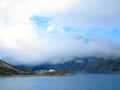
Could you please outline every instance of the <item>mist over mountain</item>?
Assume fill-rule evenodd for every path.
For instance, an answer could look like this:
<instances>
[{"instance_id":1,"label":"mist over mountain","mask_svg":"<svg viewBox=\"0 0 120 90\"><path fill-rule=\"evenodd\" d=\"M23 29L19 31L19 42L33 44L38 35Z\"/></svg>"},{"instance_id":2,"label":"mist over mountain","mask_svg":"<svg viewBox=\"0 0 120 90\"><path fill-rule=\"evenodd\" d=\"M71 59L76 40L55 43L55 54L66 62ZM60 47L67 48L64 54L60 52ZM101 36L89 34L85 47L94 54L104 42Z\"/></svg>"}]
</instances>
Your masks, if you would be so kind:
<instances>
[{"instance_id":1,"label":"mist over mountain","mask_svg":"<svg viewBox=\"0 0 120 90\"><path fill-rule=\"evenodd\" d=\"M38 65L46 63L54 64L58 64L70 62L76 62L75 58L88 58L90 57L115 59L120 56L120 17L119 19L120 13L120 9L119 0L112 0L108 1L102 0L23 0L0 0L0 58L12 64L17 65Z\"/></svg>"},{"instance_id":2,"label":"mist over mountain","mask_svg":"<svg viewBox=\"0 0 120 90\"><path fill-rule=\"evenodd\" d=\"M90 38L86 40L84 38L66 39L62 40L54 39L48 39L48 38L42 42L40 46L38 44L38 46L33 48L31 47L27 47L21 48L17 50L8 51L8 48L6 52L5 48L2 53L5 52L4 55L6 56L1 56L1 58L7 61L8 61L13 64L27 64L25 65L33 64L33 65L45 63L59 63L63 62L72 61L75 57L80 58L84 58L94 56L92 57L105 58L116 58L120 56L120 43L111 39L107 39L102 37L101 38L97 36L98 37Z\"/></svg>"},{"instance_id":3,"label":"mist over mountain","mask_svg":"<svg viewBox=\"0 0 120 90\"><path fill-rule=\"evenodd\" d=\"M45 63L31 64L27 65L23 64L14 65L14 66L5 62L6 61L0 60L0 75L4 76L9 75L35 75L33 74L37 71L43 70L48 71L52 69L52 70L61 71L77 72L82 73L120 73L120 57L114 58L106 58L100 57L102 58L94 57L88 57L84 58L73 58L73 59L68 61L64 61L60 63L53 63L49 62Z\"/></svg>"},{"instance_id":4,"label":"mist over mountain","mask_svg":"<svg viewBox=\"0 0 120 90\"><path fill-rule=\"evenodd\" d=\"M75 58L71 61L66 61L68 62L54 64L50 63L38 64L33 66L29 65L17 65L17 67L26 69L31 70L47 70L54 69L58 71L64 71L62 70L75 72L88 73L119 73L120 71L120 58L112 59L108 58L110 59L106 58L107 59L103 58L90 57L88 58Z\"/></svg>"}]
</instances>

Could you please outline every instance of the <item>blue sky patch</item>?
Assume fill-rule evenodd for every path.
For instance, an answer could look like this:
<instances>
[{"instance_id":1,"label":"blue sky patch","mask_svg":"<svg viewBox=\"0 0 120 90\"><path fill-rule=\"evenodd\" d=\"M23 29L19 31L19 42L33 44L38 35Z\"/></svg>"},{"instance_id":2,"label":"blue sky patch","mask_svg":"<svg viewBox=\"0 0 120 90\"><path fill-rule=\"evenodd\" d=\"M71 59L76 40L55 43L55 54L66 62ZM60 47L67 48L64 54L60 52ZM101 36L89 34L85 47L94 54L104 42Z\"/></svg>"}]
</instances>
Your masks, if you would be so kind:
<instances>
[{"instance_id":1,"label":"blue sky patch","mask_svg":"<svg viewBox=\"0 0 120 90\"><path fill-rule=\"evenodd\" d=\"M37 27L43 27L47 26L49 22L52 18L51 17L47 17L35 15L29 19L32 20L35 24Z\"/></svg>"}]
</instances>

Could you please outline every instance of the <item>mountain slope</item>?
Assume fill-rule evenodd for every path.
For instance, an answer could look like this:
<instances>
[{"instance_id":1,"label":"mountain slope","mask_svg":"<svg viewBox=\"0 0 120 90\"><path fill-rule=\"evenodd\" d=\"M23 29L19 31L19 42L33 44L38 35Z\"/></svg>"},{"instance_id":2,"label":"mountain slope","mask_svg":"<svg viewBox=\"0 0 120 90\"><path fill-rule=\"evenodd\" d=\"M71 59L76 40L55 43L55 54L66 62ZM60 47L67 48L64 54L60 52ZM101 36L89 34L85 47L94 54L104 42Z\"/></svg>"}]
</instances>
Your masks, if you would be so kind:
<instances>
[{"instance_id":1,"label":"mountain slope","mask_svg":"<svg viewBox=\"0 0 120 90\"><path fill-rule=\"evenodd\" d=\"M16 67L5 62L1 60L0 61L0 76L4 76L13 75L22 75L33 74L31 73L33 72L29 71L23 69L17 68Z\"/></svg>"},{"instance_id":2,"label":"mountain slope","mask_svg":"<svg viewBox=\"0 0 120 90\"><path fill-rule=\"evenodd\" d=\"M62 70L69 71L80 71L86 66L85 63L86 65L85 61L81 62L77 61L69 61L64 63L52 64L46 63L32 66L28 65L27 66L25 65L18 65L17 67L31 70L35 71L36 70L47 70L54 69L58 71L64 71Z\"/></svg>"},{"instance_id":3,"label":"mountain slope","mask_svg":"<svg viewBox=\"0 0 120 90\"><path fill-rule=\"evenodd\" d=\"M110 59L98 58L93 57L89 58L83 58L85 59L81 58L83 59L76 58L71 61L65 62L66 63L54 64L48 64L50 63L41 64L33 66L29 66L21 65L17 66L17 67L33 70L45 70L54 69L59 71L60 70L72 71L75 72L73 71L88 73L120 73L120 58L118 59Z\"/></svg>"},{"instance_id":4,"label":"mountain slope","mask_svg":"<svg viewBox=\"0 0 120 90\"><path fill-rule=\"evenodd\" d=\"M90 63L92 64L88 64L88 65L83 71L83 72L92 73L120 73L120 61L119 60L115 60L109 59L107 60L106 60Z\"/></svg>"}]
</instances>

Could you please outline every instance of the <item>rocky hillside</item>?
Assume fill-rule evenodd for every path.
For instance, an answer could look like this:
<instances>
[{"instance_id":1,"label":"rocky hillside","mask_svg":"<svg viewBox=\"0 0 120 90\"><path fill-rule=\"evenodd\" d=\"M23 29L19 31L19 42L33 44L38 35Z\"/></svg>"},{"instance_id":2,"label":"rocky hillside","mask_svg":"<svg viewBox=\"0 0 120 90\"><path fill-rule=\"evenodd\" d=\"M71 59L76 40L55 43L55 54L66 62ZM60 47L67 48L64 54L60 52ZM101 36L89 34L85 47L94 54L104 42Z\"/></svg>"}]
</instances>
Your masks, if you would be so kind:
<instances>
[{"instance_id":1,"label":"rocky hillside","mask_svg":"<svg viewBox=\"0 0 120 90\"><path fill-rule=\"evenodd\" d=\"M4 76L17 75L25 75L34 74L30 71L26 70L14 67L14 66L7 63L1 60L0 61L0 76Z\"/></svg>"}]
</instances>

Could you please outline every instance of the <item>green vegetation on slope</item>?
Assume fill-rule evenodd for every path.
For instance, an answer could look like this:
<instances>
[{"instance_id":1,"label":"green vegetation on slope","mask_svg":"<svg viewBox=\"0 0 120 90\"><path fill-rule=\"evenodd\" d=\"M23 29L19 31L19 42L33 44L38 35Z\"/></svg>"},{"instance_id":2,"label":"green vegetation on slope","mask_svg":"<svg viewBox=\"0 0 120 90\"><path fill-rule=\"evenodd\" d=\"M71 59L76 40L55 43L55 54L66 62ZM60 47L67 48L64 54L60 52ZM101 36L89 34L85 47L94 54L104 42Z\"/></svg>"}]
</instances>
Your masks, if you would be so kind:
<instances>
[{"instance_id":1,"label":"green vegetation on slope","mask_svg":"<svg viewBox=\"0 0 120 90\"><path fill-rule=\"evenodd\" d=\"M1 60L0 61L0 76L5 76L18 75L32 75L36 74L32 71L18 68L14 67L14 66L7 63Z\"/></svg>"},{"instance_id":2,"label":"green vegetation on slope","mask_svg":"<svg viewBox=\"0 0 120 90\"><path fill-rule=\"evenodd\" d=\"M74 73L67 71L55 71L51 72L44 72L40 74L43 76L61 76L72 75Z\"/></svg>"}]
</instances>

